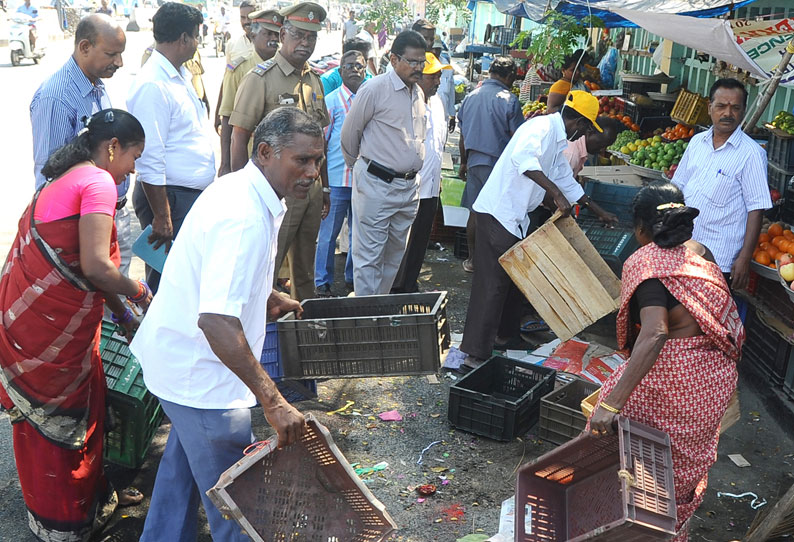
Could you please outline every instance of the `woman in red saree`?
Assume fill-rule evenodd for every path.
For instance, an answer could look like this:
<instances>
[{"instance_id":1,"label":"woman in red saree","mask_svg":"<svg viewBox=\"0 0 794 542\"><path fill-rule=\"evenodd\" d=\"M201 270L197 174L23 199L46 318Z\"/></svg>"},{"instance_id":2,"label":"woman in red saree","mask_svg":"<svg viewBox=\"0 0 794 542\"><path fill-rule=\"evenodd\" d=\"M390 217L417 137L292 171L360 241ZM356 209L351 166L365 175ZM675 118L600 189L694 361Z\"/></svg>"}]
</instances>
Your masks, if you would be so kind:
<instances>
[{"instance_id":1,"label":"woman in red saree","mask_svg":"<svg viewBox=\"0 0 794 542\"><path fill-rule=\"evenodd\" d=\"M623 265L621 302L617 320L618 345L631 351L630 359L605 382L588 427L595 435L612 433L612 419L617 413L668 433L671 441L677 514L677 542L688 540L688 521L702 501L709 469L716 459L720 422L736 387L737 367L745 334L735 304L723 275L706 247L690 240L698 210L686 207L682 193L671 183L654 183L639 192L633 201L635 234L642 246Z\"/></svg>"},{"instance_id":2,"label":"woman in red saree","mask_svg":"<svg viewBox=\"0 0 794 542\"><path fill-rule=\"evenodd\" d=\"M117 495L103 474L103 443L106 383L98 348L104 303L128 332L133 332L138 323L118 296L122 294L145 308L152 297L147 287L118 273L120 259L113 220L116 203L116 185L134 170L135 160L143 151L144 133L139 121L122 110L105 110L94 115L74 141L55 151L41 171L50 181L38 192L20 220L18 233L4 266L0 280L0 402L12 419L15 459L32 532L42 541L82 542L103 527L120 500L136 500L130 495Z\"/></svg>"}]
</instances>

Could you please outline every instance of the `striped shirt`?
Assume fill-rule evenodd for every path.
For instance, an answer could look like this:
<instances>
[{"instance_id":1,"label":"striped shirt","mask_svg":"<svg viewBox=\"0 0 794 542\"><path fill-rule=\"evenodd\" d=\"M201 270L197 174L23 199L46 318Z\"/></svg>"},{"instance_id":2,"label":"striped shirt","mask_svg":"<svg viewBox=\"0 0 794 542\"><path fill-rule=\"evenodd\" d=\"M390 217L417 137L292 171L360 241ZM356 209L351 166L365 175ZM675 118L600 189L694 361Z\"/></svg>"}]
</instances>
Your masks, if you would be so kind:
<instances>
[{"instance_id":1,"label":"striped shirt","mask_svg":"<svg viewBox=\"0 0 794 542\"><path fill-rule=\"evenodd\" d=\"M325 129L325 136L327 144L327 163L329 186L338 187L352 187L352 169L345 164L344 157L341 150L341 134L343 123L351 106L355 94L344 84L325 96L325 101L331 123Z\"/></svg>"},{"instance_id":2,"label":"striped shirt","mask_svg":"<svg viewBox=\"0 0 794 542\"><path fill-rule=\"evenodd\" d=\"M70 57L68 61L56 72L41 84L35 93L30 105L30 113L33 135L35 187L40 188L47 181L40 172L50 155L60 147L71 141L85 127L81 117L90 117L98 111L111 107L110 100L101 79L94 84L87 78L74 59ZM120 199L125 195L130 182L126 180L116 188Z\"/></svg>"},{"instance_id":3,"label":"striped shirt","mask_svg":"<svg viewBox=\"0 0 794 542\"><path fill-rule=\"evenodd\" d=\"M676 171L673 181L684 193L686 204L701 211L695 222L693 238L710 249L723 272L729 272L743 245L748 213L755 210L770 209L772 204L767 183L767 159L764 150L738 127L721 148L713 149L712 129L694 136L688 146Z\"/></svg>"}]
</instances>

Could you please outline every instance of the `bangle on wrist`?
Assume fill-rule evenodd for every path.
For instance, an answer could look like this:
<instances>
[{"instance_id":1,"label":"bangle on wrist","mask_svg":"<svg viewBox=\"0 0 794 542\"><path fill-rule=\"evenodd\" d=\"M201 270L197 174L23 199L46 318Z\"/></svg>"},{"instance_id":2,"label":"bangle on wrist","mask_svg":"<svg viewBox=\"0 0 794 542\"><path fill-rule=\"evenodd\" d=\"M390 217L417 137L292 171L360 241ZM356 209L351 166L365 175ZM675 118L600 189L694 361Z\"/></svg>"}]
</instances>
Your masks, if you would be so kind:
<instances>
[{"instance_id":1,"label":"bangle on wrist","mask_svg":"<svg viewBox=\"0 0 794 542\"><path fill-rule=\"evenodd\" d=\"M141 280L138 283L138 289L137 293L133 296L127 296L127 299L131 302L136 304L140 303L146 299L150 294L151 296L151 291L145 281Z\"/></svg>"},{"instance_id":2,"label":"bangle on wrist","mask_svg":"<svg viewBox=\"0 0 794 542\"><path fill-rule=\"evenodd\" d=\"M115 314L116 313L111 314L111 319L114 323L119 324L125 324L130 322L133 320L134 316L130 308L126 308L123 314L119 316Z\"/></svg>"},{"instance_id":3,"label":"bangle on wrist","mask_svg":"<svg viewBox=\"0 0 794 542\"><path fill-rule=\"evenodd\" d=\"M602 401L600 404L600 406L609 412L615 414L620 414L620 409L618 409L609 405Z\"/></svg>"}]
</instances>

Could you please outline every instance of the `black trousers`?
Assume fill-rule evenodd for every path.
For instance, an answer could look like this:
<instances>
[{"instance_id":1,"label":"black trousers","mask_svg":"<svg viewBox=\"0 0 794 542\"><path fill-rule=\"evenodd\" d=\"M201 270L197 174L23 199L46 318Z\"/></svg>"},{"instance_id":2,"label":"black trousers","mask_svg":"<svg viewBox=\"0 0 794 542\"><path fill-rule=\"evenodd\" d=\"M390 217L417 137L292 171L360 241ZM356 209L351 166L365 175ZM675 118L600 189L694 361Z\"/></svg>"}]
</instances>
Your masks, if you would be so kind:
<instances>
[{"instance_id":1,"label":"black trousers","mask_svg":"<svg viewBox=\"0 0 794 542\"><path fill-rule=\"evenodd\" d=\"M175 239L187 214L200 194L200 190L176 186L166 186L167 197L169 204L174 235ZM133 192L133 208L143 230L153 223L153 213L140 182L136 182ZM145 270L146 274L146 280L153 293L157 292L161 274L147 265Z\"/></svg>"},{"instance_id":2,"label":"black trousers","mask_svg":"<svg viewBox=\"0 0 794 542\"><path fill-rule=\"evenodd\" d=\"M414 293L418 291L418 286L417 282L428 244L433 223L438 205L438 197L420 199L418 211L410 230L407 247L390 293Z\"/></svg>"},{"instance_id":3,"label":"black trousers","mask_svg":"<svg viewBox=\"0 0 794 542\"><path fill-rule=\"evenodd\" d=\"M505 229L492 215L473 212L475 217L477 242L475 246L474 261L474 275L461 348L464 353L482 359L490 358L496 336L510 338L520 335L520 320L523 296L499 263L498 258L520 240Z\"/></svg>"}]
</instances>

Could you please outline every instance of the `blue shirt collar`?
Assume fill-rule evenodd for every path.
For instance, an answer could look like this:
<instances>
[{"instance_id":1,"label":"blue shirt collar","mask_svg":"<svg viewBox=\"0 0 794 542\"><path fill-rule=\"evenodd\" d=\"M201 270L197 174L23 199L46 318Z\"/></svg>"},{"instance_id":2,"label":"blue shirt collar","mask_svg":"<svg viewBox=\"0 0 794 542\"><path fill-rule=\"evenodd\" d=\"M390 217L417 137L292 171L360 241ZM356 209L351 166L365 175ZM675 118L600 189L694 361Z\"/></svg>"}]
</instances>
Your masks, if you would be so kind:
<instances>
[{"instance_id":1,"label":"blue shirt collar","mask_svg":"<svg viewBox=\"0 0 794 542\"><path fill-rule=\"evenodd\" d=\"M87 97L90 93L96 89L103 93L105 92L105 87L103 82L99 79L95 85L89 80L75 60L72 55L66 63L67 72L74 82L81 95L83 98Z\"/></svg>"}]
</instances>

